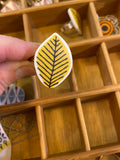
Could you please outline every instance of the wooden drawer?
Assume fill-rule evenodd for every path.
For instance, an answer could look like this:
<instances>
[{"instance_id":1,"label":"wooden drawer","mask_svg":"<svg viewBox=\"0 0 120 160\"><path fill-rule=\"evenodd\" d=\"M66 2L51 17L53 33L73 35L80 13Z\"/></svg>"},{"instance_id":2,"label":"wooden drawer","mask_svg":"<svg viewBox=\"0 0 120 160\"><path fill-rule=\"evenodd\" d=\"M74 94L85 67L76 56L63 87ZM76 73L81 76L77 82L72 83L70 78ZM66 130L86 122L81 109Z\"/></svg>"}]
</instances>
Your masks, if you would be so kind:
<instances>
[{"instance_id":1,"label":"wooden drawer","mask_svg":"<svg viewBox=\"0 0 120 160\"><path fill-rule=\"evenodd\" d=\"M21 0L22 8L19 10L10 12L0 13L0 34L16 37L28 41L38 42L41 43L53 33L56 32L62 36L67 42L72 52L73 58L73 68L71 73L67 79L59 86L53 89L49 89L43 86L36 76L24 78L15 83L19 85L25 90L26 98L24 102L0 107L1 122L12 143L12 160L35 160L39 159L56 160L77 160L84 159L89 160L94 160L102 155L109 155L120 152L120 88L120 39L120 34L108 36L103 36L99 23L97 15L102 16L111 14L116 16L120 22L120 4L119 0L111 0L107 1L103 0L73 0L69 1L61 0L59 2L48 5L37 7L28 7L25 0ZM69 20L67 13L67 9L71 7L75 8L80 14L82 19L83 35L81 36L71 37L67 36L60 32L60 27ZM108 157L109 160L114 159L109 156Z\"/></svg>"}]
</instances>

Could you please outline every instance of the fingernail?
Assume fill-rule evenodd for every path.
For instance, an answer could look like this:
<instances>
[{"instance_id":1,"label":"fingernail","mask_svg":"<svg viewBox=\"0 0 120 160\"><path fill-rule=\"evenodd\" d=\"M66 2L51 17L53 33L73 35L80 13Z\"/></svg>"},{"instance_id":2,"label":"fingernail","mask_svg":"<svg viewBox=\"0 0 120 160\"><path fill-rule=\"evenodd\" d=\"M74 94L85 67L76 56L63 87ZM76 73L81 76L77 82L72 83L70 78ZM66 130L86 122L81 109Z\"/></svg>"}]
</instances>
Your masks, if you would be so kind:
<instances>
[{"instance_id":1,"label":"fingernail","mask_svg":"<svg viewBox=\"0 0 120 160\"><path fill-rule=\"evenodd\" d=\"M24 65L26 66L19 67L16 71L16 75L17 79L18 79L28 76L34 75L35 73L34 67L33 67L30 65Z\"/></svg>"},{"instance_id":2,"label":"fingernail","mask_svg":"<svg viewBox=\"0 0 120 160\"><path fill-rule=\"evenodd\" d=\"M27 52L30 53L27 55L31 56L27 58L30 59L32 56L33 58L36 51L40 45L40 43L32 42L28 42L28 43L30 46Z\"/></svg>"},{"instance_id":3,"label":"fingernail","mask_svg":"<svg viewBox=\"0 0 120 160\"><path fill-rule=\"evenodd\" d=\"M39 46L41 44L37 42L28 42L31 43L35 46Z\"/></svg>"},{"instance_id":4,"label":"fingernail","mask_svg":"<svg viewBox=\"0 0 120 160\"><path fill-rule=\"evenodd\" d=\"M34 42L28 42L31 46L32 48L37 49L40 45L40 43Z\"/></svg>"}]
</instances>

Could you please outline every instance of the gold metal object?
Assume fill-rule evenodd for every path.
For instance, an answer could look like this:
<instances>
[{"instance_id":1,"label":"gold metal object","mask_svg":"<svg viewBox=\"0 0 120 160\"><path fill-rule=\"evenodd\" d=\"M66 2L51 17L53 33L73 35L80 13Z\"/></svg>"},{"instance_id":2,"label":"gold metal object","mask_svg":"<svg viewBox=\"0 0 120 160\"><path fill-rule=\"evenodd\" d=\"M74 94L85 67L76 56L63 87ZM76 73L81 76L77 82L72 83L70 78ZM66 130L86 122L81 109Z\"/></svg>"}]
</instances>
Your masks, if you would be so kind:
<instances>
[{"instance_id":1,"label":"gold metal object","mask_svg":"<svg viewBox=\"0 0 120 160\"><path fill-rule=\"evenodd\" d=\"M69 8L68 11L68 16L69 14L70 21L65 23L60 29L61 32L69 36L76 36L76 32L78 35L82 35L81 19L81 18L78 12L73 8Z\"/></svg>"}]
</instances>

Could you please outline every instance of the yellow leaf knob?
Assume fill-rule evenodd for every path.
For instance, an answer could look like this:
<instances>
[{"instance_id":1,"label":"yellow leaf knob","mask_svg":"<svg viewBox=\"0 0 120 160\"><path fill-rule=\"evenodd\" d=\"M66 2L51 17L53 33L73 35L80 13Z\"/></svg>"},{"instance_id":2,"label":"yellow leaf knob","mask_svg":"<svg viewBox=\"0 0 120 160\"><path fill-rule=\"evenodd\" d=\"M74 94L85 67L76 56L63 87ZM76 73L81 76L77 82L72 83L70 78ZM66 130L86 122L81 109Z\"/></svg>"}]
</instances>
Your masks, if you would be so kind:
<instances>
[{"instance_id":1,"label":"yellow leaf knob","mask_svg":"<svg viewBox=\"0 0 120 160\"><path fill-rule=\"evenodd\" d=\"M72 55L68 45L67 44L61 36L56 33L54 33L46 40L40 45L35 54L34 64L37 75L40 80L45 86L49 88L53 88L57 86L63 82L67 77L71 71L72 67Z\"/></svg>"}]
</instances>

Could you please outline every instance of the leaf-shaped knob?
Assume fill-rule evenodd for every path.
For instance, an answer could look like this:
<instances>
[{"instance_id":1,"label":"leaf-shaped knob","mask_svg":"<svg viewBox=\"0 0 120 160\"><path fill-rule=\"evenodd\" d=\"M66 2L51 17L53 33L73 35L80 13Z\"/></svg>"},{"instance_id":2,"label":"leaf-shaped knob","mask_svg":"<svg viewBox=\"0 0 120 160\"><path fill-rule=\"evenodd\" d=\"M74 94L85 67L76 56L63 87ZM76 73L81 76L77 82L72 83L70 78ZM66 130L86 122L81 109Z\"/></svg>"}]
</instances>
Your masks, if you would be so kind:
<instances>
[{"instance_id":1,"label":"leaf-shaped knob","mask_svg":"<svg viewBox=\"0 0 120 160\"><path fill-rule=\"evenodd\" d=\"M56 33L54 33L46 40L40 45L35 54L34 64L37 75L40 80L45 86L49 88L53 88L57 86L65 80L71 71L72 67L72 57L71 52L67 44L61 36Z\"/></svg>"}]
</instances>

